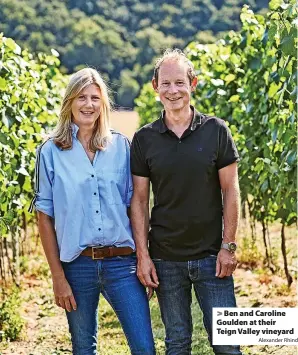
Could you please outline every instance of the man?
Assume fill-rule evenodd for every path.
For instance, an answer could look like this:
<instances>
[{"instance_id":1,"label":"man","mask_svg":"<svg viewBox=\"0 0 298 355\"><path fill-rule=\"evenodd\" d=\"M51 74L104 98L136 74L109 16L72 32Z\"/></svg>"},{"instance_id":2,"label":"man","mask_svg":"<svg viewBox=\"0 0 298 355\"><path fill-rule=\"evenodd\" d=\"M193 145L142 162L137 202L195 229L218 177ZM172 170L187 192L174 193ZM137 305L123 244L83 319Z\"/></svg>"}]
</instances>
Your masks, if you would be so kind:
<instances>
[{"instance_id":1,"label":"man","mask_svg":"<svg viewBox=\"0 0 298 355\"><path fill-rule=\"evenodd\" d=\"M197 83L193 65L182 52L176 49L167 51L156 63L152 83L164 107L164 111L158 120L143 127L134 136L131 149L131 166L134 184L134 193L131 205L131 218L138 258L138 276L143 285L149 288L149 298L155 287L160 307L162 319L166 330L166 355L191 354L192 321L191 316L191 291L193 287L204 316L203 320L211 344L212 338L212 307L236 307L232 274L237 264L234 253L236 249L235 236L239 218L239 191L237 171L238 154L230 133L223 120L199 113L190 104L191 92L195 90ZM242 355L238 346L212 346L215 354ZM149 237L149 187L151 181L154 197L154 206L151 213ZM224 222L224 232L222 226L222 218Z\"/></svg>"}]
</instances>

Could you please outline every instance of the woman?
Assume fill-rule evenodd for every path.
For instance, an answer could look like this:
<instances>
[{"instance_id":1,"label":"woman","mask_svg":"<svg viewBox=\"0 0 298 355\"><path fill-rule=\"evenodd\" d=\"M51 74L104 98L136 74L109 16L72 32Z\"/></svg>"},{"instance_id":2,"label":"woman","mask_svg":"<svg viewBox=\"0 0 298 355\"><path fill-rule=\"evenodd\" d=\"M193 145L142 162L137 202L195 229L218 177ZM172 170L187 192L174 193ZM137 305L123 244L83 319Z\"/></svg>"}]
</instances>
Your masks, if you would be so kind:
<instances>
[{"instance_id":1,"label":"woman","mask_svg":"<svg viewBox=\"0 0 298 355\"><path fill-rule=\"evenodd\" d=\"M132 193L132 186L129 160L129 142L124 136L111 130L109 124L110 105L106 84L95 69L85 68L73 75L67 87L62 104L59 121L53 136L38 149L36 165L36 192L33 204L38 212L39 230L44 250L50 267L56 304L66 310L73 347L73 355L96 354L97 332L97 312L100 293L104 296L114 309L121 323L132 354L138 355L155 354L147 295L136 275L135 245L132 236L130 223L127 213Z\"/></svg>"}]
</instances>

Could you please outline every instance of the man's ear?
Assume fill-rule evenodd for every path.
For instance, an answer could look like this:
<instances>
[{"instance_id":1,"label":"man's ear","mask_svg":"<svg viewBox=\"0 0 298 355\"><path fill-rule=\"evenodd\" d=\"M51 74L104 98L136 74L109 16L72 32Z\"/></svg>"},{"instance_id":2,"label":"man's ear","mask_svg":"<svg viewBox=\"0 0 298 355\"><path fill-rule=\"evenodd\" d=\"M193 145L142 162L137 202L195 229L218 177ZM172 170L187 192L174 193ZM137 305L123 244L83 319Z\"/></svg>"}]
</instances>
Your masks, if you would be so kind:
<instances>
[{"instance_id":1,"label":"man's ear","mask_svg":"<svg viewBox=\"0 0 298 355\"><path fill-rule=\"evenodd\" d=\"M156 91L154 92L158 92L158 86L156 81L154 77L152 80L152 83L153 89Z\"/></svg>"},{"instance_id":2,"label":"man's ear","mask_svg":"<svg viewBox=\"0 0 298 355\"><path fill-rule=\"evenodd\" d=\"M197 77L195 77L192 81L191 86L191 90L192 92L195 91L198 81Z\"/></svg>"}]
</instances>

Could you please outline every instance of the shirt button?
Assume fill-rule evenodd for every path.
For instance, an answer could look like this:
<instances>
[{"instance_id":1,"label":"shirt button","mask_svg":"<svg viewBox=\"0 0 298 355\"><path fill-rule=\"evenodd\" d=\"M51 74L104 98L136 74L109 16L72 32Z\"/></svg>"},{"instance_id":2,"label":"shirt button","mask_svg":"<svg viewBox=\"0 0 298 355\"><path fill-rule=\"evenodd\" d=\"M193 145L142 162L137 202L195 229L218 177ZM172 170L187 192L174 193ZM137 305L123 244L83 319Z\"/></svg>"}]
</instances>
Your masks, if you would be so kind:
<instances>
[{"instance_id":1,"label":"shirt button","mask_svg":"<svg viewBox=\"0 0 298 355\"><path fill-rule=\"evenodd\" d=\"M181 143L181 141L178 142Z\"/></svg>"},{"instance_id":2,"label":"shirt button","mask_svg":"<svg viewBox=\"0 0 298 355\"><path fill-rule=\"evenodd\" d=\"M96 209L96 213L99 213L98 209L97 211Z\"/></svg>"},{"instance_id":3,"label":"shirt button","mask_svg":"<svg viewBox=\"0 0 298 355\"><path fill-rule=\"evenodd\" d=\"M94 177L93 173L91 176L92 177Z\"/></svg>"},{"instance_id":4,"label":"shirt button","mask_svg":"<svg viewBox=\"0 0 298 355\"><path fill-rule=\"evenodd\" d=\"M96 192L94 192L94 195L96 195Z\"/></svg>"},{"instance_id":5,"label":"shirt button","mask_svg":"<svg viewBox=\"0 0 298 355\"><path fill-rule=\"evenodd\" d=\"M98 231L102 230L100 229L102 228L98 228Z\"/></svg>"}]
</instances>

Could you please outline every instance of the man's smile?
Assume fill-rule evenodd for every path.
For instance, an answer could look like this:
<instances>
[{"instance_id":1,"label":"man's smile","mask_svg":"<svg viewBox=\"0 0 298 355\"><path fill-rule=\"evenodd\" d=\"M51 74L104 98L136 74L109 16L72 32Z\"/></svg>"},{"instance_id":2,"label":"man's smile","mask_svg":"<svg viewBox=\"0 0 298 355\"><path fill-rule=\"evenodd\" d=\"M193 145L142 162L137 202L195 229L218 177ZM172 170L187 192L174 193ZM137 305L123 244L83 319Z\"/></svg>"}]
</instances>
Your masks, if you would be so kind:
<instances>
[{"instance_id":1,"label":"man's smile","mask_svg":"<svg viewBox=\"0 0 298 355\"><path fill-rule=\"evenodd\" d=\"M174 102L174 101L178 101L181 97L177 97L179 98L167 98L168 100Z\"/></svg>"}]
</instances>

